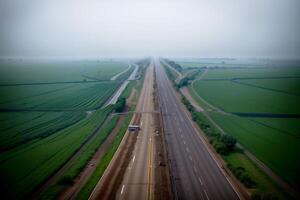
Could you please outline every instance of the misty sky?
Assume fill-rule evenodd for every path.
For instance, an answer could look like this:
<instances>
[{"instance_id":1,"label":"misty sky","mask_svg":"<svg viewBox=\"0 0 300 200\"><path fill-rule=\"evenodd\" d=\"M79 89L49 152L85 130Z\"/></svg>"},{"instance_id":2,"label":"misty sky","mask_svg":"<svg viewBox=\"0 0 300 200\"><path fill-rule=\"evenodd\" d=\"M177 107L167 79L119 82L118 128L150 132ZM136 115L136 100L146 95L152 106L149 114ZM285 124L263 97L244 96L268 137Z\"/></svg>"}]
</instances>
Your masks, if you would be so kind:
<instances>
[{"instance_id":1,"label":"misty sky","mask_svg":"<svg viewBox=\"0 0 300 200\"><path fill-rule=\"evenodd\" d=\"M0 56L77 56L81 57L88 56L143 56L147 55L205 57L300 57L300 0L294 0L169 0L26 0L0 0Z\"/></svg>"}]
</instances>

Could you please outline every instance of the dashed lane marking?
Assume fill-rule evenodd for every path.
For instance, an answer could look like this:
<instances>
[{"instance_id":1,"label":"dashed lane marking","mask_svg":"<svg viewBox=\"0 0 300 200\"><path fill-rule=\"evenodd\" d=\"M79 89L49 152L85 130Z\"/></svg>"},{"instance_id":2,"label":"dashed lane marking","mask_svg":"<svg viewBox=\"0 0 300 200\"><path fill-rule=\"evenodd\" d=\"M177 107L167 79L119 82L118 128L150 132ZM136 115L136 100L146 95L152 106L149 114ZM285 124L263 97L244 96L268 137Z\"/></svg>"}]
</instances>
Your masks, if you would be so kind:
<instances>
[{"instance_id":1,"label":"dashed lane marking","mask_svg":"<svg viewBox=\"0 0 300 200\"><path fill-rule=\"evenodd\" d=\"M209 200L208 194L207 193L205 189L204 191L205 195L207 199L208 200Z\"/></svg>"},{"instance_id":2,"label":"dashed lane marking","mask_svg":"<svg viewBox=\"0 0 300 200\"><path fill-rule=\"evenodd\" d=\"M198 179L201 185L203 185L203 183L200 177L198 177Z\"/></svg>"},{"instance_id":3,"label":"dashed lane marking","mask_svg":"<svg viewBox=\"0 0 300 200\"><path fill-rule=\"evenodd\" d=\"M124 183L121 190L121 194L123 194L125 184L124 186Z\"/></svg>"}]
</instances>

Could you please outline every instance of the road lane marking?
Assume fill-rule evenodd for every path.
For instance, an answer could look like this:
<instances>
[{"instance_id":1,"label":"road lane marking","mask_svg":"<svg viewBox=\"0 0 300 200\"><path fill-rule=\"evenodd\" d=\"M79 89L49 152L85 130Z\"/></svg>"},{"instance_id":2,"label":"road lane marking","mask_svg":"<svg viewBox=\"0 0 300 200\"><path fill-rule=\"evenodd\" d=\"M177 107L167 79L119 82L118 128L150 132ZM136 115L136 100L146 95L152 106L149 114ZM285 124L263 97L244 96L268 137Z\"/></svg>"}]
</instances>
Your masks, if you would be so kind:
<instances>
[{"instance_id":1,"label":"road lane marking","mask_svg":"<svg viewBox=\"0 0 300 200\"><path fill-rule=\"evenodd\" d=\"M183 143L186 145L186 141L184 139Z\"/></svg>"},{"instance_id":2,"label":"road lane marking","mask_svg":"<svg viewBox=\"0 0 300 200\"><path fill-rule=\"evenodd\" d=\"M124 187L124 183L121 190L121 195L123 193Z\"/></svg>"},{"instance_id":3,"label":"road lane marking","mask_svg":"<svg viewBox=\"0 0 300 200\"><path fill-rule=\"evenodd\" d=\"M198 179L201 184L202 186L203 184L203 183L200 177L198 177Z\"/></svg>"},{"instance_id":4,"label":"road lane marking","mask_svg":"<svg viewBox=\"0 0 300 200\"><path fill-rule=\"evenodd\" d=\"M133 163L135 160L135 154L132 160Z\"/></svg>"},{"instance_id":5,"label":"road lane marking","mask_svg":"<svg viewBox=\"0 0 300 200\"><path fill-rule=\"evenodd\" d=\"M208 194L207 193L205 189L204 191L205 195L207 199L208 200L209 200Z\"/></svg>"},{"instance_id":6,"label":"road lane marking","mask_svg":"<svg viewBox=\"0 0 300 200\"><path fill-rule=\"evenodd\" d=\"M183 138L183 134L181 134L181 138Z\"/></svg>"},{"instance_id":7,"label":"road lane marking","mask_svg":"<svg viewBox=\"0 0 300 200\"><path fill-rule=\"evenodd\" d=\"M194 164L193 168L196 173L197 171L197 170Z\"/></svg>"},{"instance_id":8,"label":"road lane marking","mask_svg":"<svg viewBox=\"0 0 300 200\"><path fill-rule=\"evenodd\" d=\"M143 119L141 122L141 128L143 124Z\"/></svg>"},{"instance_id":9,"label":"road lane marking","mask_svg":"<svg viewBox=\"0 0 300 200\"><path fill-rule=\"evenodd\" d=\"M191 156L189 155L190 160L192 161L193 160Z\"/></svg>"},{"instance_id":10,"label":"road lane marking","mask_svg":"<svg viewBox=\"0 0 300 200\"><path fill-rule=\"evenodd\" d=\"M186 146L186 151L189 152L189 148L187 147Z\"/></svg>"}]
</instances>

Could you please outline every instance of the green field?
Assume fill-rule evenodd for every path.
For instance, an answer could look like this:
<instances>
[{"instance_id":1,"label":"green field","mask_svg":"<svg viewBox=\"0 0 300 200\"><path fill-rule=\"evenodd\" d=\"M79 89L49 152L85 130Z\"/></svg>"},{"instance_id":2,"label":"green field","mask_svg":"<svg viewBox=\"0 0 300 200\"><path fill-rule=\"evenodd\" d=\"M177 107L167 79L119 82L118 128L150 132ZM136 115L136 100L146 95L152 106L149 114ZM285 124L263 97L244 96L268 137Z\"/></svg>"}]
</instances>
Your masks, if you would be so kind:
<instances>
[{"instance_id":1,"label":"green field","mask_svg":"<svg viewBox=\"0 0 300 200\"><path fill-rule=\"evenodd\" d=\"M298 61L290 60L283 60L261 59L247 59L239 58L241 59L235 58L190 58L188 59L175 59L173 60L184 68L184 69L189 68L199 68L204 67L213 69L214 68L243 68L264 67L275 67L282 66L282 65L291 67L298 66Z\"/></svg>"},{"instance_id":2,"label":"green field","mask_svg":"<svg viewBox=\"0 0 300 200\"><path fill-rule=\"evenodd\" d=\"M228 113L237 112L242 113L263 114L270 114L271 116L261 117L263 116L243 117L235 115L225 115L216 111L212 112L208 112L210 116L225 132L234 136L245 147L275 172L292 185L298 185L300 176L299 172L300 162L297 158L300 144L300 118L297 117L293 118L275 117L275 114L289 114L300 115L300 97L299 93L300 83L300 68L293 67L271 68L266 67L259 69L217 69L209 70L203 80L196 81L194 84L194 90L205 100L212 106L205 105L196 95L192 96L207 110L212 107L220 109ZM190 86L191 94L193 91Z\"/></svg>"},{"instance_id":3,"label":"green field","mask_svg":"<svg viewBox=\"0 0 300 200\"><path fill-rule=\"evenodd\" d=\"M112 95L112 94L119 84L118 82L105 82L103 83L93 83L71 84L46 85L14 86L10 86L0 87L0 93L4 96L0 101L0 109L26 109L35 111L36 110L92 110L101 107L108 97Z\"/></svg>"},{"instance_id":4,"label":"green field","mask_svg":"<svg viewBox=\"0 0 300 200\"><path fill-rule=\"evenodd\" d=\"M243 85L230 81L208 81L203 80L195 82L194 87L197 93L211 104L228 112L243 112L266 113L300 113L300 96L293 95L260 88Z\"/></svg>"},{"instance_id":5,"label":"green field","mask_svg":"<svg viewBox=\"0 0 300 200\"><path fill-rule=\"evenodd\" d=\"M5 198L6 194L11 198L21 198L28 194L63 164L102 125L107 117L114 110L113 106L102 108L104 104L122 82L128 77L133 69L129 70L114 81L109 81L112 76L121 72L128 68L127 62L108 61L23 61L9 60L11 61L1 61L0 66L0 147L0 166L2 193ZM75 176L98 146L102 143L112 129L108 127L103 130L84 152L66 175Z\"/></svg>"},{"instance_id":6,"label":"green field","mask_svg":"<svg viewBox=\"0 0 300 200\"><path fill-rule=\"evenodd\" d=\"M112 61L45 61L23 60L19 61L13 60L9 61L1 60L0 63L0 83L3 84L38 83L57 82L65 82L91 80L108 80L114 75L120 72L125 70L128 66L126 62ZM91 77L91 79L85 77Z\"/></svg>"}]
</instances>

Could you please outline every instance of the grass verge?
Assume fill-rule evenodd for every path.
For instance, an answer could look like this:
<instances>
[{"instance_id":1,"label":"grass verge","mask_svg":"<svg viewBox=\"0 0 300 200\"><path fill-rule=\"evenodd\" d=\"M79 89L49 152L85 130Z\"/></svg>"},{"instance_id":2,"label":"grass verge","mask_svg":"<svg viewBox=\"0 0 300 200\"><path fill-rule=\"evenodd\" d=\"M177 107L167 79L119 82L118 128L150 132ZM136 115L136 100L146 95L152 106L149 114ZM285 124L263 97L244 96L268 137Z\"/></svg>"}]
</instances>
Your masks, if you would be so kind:
<instances>
[{"instance_id":1,"label":"grass verge","mask_svg":"<svg viewBox=\"0 0 300 200\"><path fill-rule=\"evenodd\" d=\"M121 142L123 137L127 130L127 128L129 124L132 117L132 115L128 115L126 118L125 122L122 126L119 132L115 138L113 144L112 144L107 152L98 164L96 169L89 180L88 181L82 189L76 198L77 199L88 199L89 196L98 182L101 178L105 170L109 164L120 143Z\"/></svg>"}]
</instances>

